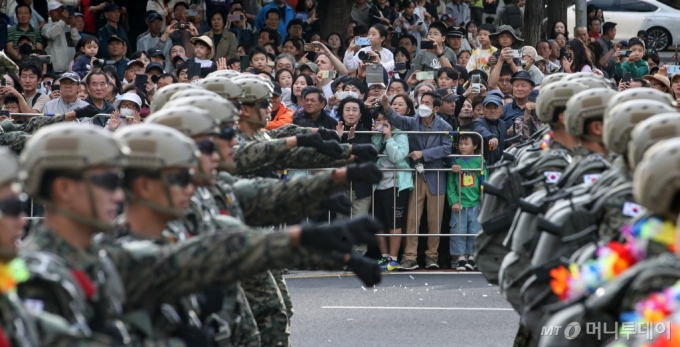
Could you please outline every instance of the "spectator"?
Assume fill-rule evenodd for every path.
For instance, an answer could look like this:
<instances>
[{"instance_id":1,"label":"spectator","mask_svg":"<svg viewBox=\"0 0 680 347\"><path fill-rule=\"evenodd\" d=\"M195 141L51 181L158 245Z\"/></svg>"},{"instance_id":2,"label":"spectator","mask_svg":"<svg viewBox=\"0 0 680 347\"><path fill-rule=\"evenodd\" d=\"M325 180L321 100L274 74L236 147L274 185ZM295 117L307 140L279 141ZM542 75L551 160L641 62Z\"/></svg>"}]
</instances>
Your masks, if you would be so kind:
<instances>
[{"instance_id":1,"label":"spectator","mask_svg":"<svg viewBox=\"0 0 680 347\"><path fill-rule=\"evenodd\" d=\"M615 58L616 49L619 45L612 42L616 35L617 30L616 23L606 22L602 27L603 31L602 35L597 41L601 46L603 50L602 56L599 60L599 64L602 69L607 72L608 76L613 76L616 62L616 56Z\"/></svg>"},{"instance_id":2,"label":"spectator","mask_svg":"<svg viewBox=\"0 0 680 347\"><path fill-rule=\"evenodd\" d=\"M462 0L453 0L446 5L446 13L452 16L454 26L461 26L466 23L470 22L471 15L471 11L468 3L467 3Z\"/></svg>"},{"instance_id":3,"label":"spectator","mask_svg":"<svg viewBox=\"0 0 680 347\"><path fill-rule=\"evenodd\" d=\"M148 0L146 10L149 11L154 11L160 15L164 20L164 26L171 24L173 16L172 15L175 7L176 3L183 1L181 0ZM173 11L170 11L171 8Z\"/></svg>"},{"instance_id":4,"label":"spectator","mask_svg":"<svg viewBox=\"0 0 680 347\"><path fill-rule=\"evenodd\" d=\"M390 104L391 108L398 114L402 116L414 117L416 114L415 108L412 101L408 96L408 94L400 94L393 96L391 103Z\"/></svg>"},{"instance_id":5,"label":"spectator","mask_svg":"<svg viewBox=\"0 0 680 347\"><path fill-rule=\"evenodd\" d=\"M558 34L562 34L564 37L568 39L569 33L566 29L566 27L565 23L561 21L556 21L558 22L555 22L553 27L549 36L549 39L556 39L556 38Z\"/></svg>"},{"instance_id":6,"label":"spectator","mask_svg":"<svg viewBox=\"0 0 680 347\"><path fill-rule=\"evenodd\" d=\"M458 57L462 51L467 51L469 55L472 49L466 39L464 39L465 35L464 29L460 27L451 27L446 34L446 45L452 50L456 57Z\"/></svg>"},{"instance_id":7,"label":"spectator","mask_svg":"<svg viewBox=\"0 0 680 347\"><path fill-rule=\"evenodd\" d=\"M594 42L598 40L602 35L602 29L601 24L602 24L599 18L595 17L589 17L588 20L588 30L589 42Z\"/></svg>"},{"instance_id":8,"label":"spectator","mask_svg":"<svg viewBox=\"0 0 680 347\"><path fill-rule=\"evenodd\" d=\"M506 122L499 120L503 111L503 101L497 94L491 94L486 97L483 102L484 116L476 119L472 122L472 130L481 134L484 140L483 148L491 148L491 151L484 151L486 164L493 165L500 159L505 148L505 139L507 135L507 127Z\"/></svg>"},{"instance_id":9,"label":"spectator","mask_svg":"<svg viewBox=\"0 0 680 347\"><path fill-rule=\"evenodd\" d=\"M538 55L543 58L546 64L546 74L554 73L559 70L559 65L554 63L555 59L552 58L551 42L547 41L541 41L537 46L536 50ZM537 63L540 59L536 59Z\"/></svg>"},{"instance_id":10,"label":"spectator","mask_svg":"<svg viewBox=\"0 0 680 347\"><path fill-rule=\"evenodd\" d=\"M414 56L417 49L420 45L422 35L426 34L428 28L424 21L419 14L415 13L416 4L410 0L404 0L402 3L402 7L403 11L400 16L393 24L395 31L399 33L412 35L416 42L413 44L412 51ZM400 47L401 46L401 39L400 42Z\"/></svg>"},{"instance_id":11,"label":"spectator","mask_svg":"<svg viewBox=\"0 0 680 347\"><path fill-rule=\"evenodd\" d=\"M139 38L137 42L137 51L143 51L145 52L153 48L158 48L158 44L162 37L161 30L163 26L163 20L161 15L155 12L151 12L146 19L148 26L148 32ZM160 48L165 54L170 50L171 42L166 41L164 46Z\"/></svg>"},{"instance_id":12,"label":"spectator","mask_svg":"<svg viewBox=\"0 0 680 347\"><path fill-rule=\"evenodd\" d=\"M313 81L308 75L304 74L300 74L295 76L293 80L293 84L291 92L291 104L286 106L292 110L294 114L294 125L296 117L304 112L304 99L302 96L302 92L306 87L310 86L314 86Z\"/></svg>"},{"instance_id":13,"label":"spectator","mask_svg":"<svg viewBox=\"0 0 680 347\"><path fill-rule=\"evenodd\" d=\"M215 43L214 56L212 59L216 61L220 58L232 59L236 57L238 42L235 35L231 31L225 30L224 18L222 12L216 12L211 15L210 21L211 29L203 35L207 37Z\"/></svg>"},{"instance_id":14,"label":"spectator","mask_svg":"<svg viewBox=\"0 0 680 347\"><path fill-rule=\"evenodd\" d=\"M174 72L177 77L178 81L178 83L190 83L187 72L188 72L188 65L185 63L181 63L176 65Z\"/></svg>"},{"instance_id":15,"label":"spectator","mask_svg":"<svg viewBox=\"0 0 680 347\"><path fill-rule=\"evenodd\" d=\"M275 0L267 5L262 7L257 16L255 23L255 29L258 30L265 28L265 20L269 21L273 21L275 20L274 16L270 17L269 16L272 12L269 11L272 9L278 10L279 18L277 27L271 29L277 30L281 36L281 39L285 39L287 35L287 26L290 21L295 18L295 13L292 7L286 4L284 0ZM280 17L282 13L284 17ZM269 23L266 27L270 27Z\"/></svg>"},{"instance_id":16,"label":"spectator","mask_svg":"<svg viewBox=\"0 0 680 347\"><path fill-rule=\"evenodd\" d=\"M107 24L98 30L98 38L101 45L106 47L109 43L109 40L114 36L116 37L124 43L125 47L130 47L130 43L125 30L120 24L120 9L115 3L108 3L103 10L105 18L106 16ZM105 51L101 53L105 59L115 59L111 56L109 51ZM122 56L126 55L126 51L122 51ZM119 72L125 71L123 65L123 70L119 70ZM122 79L122 73L120 75Z\"/></svg>"},{"instance_id":17,"label":"spectator","mask_svg":"<svg viewBox=\"0 0 680 347\"><path fill-rule=\"evenodd\" d=\"M521 10L517 4L517 0L505 0L505 6L498 10L497 14L493 23L494 26L499 27L503 25L507 25L511 27L519 35L521 35L521 27L524 21L523 14Z\"/></svg>"},{"instance_id":18,"label":"spectator","mask_svg":"<svg viewBox=\"0 0 680 347\"><path fill-rule=\"evenodd\" d=\"M383 223L389 230L389 234L401 234L404 226L410 192L413 188L413 175L408 171L390 171L396 169L409 169L408 157L409 149L408 136L389 123L383 111L379 111L375 121L374 130L382 134L374 134L370 140L380 155L386 155L379 158L377 164L383 171L383 177L375 188L373 209L375 217ZM398 255L401 245L401 237L390 237L388 242L384 237L379 237L378 242L382 257L379 263L383 269L391 271L398 269Z\"/></svg>"},{"instance_id":19,"label":"spectator","mask_svg":"<svg viewBox=\"0 0 680 347\"><path fill-rule=\"evenodd\" d=\"M291 124L293 121L293 112L285 106L282 102L282 96L283 92L281 87L278 83L274 83L273 94L271 101L271 109L272 111L270 116L271 120L267 123L266 130L273 130L287 124Z\"/></svg>"},{"instance_id":20,"label":"spectator","mask_svg":"<svg viewBox=\"0 0 680 347\"><path fill-rule=\"evenodd\" d=\"M176 58L180 59L185 62L189 61L188 60L186 56L186 52L185 48L181 45L173 45L170 50L168 59L166 60L165 71L166 72L172 72L173 70L173 62Z\"/></svg>"},{"instance_id":21,"label":"spectator","mask_svg":"<svg viewBox=\"0 0 680 347\"><path fill-rule=\"evenodd\" d=\"M314 5L315 5L313 0L303 0L299 1L295 7L295 11L296 13L295 18L300 20L304 22L307 21L315 9Z\"/></svg>"},{"instance_id":22,"label":"spectator","mask_svg":"<svg viewBox=\"0 0 680 347\"><path fill-rule=\"evenodd\" d=\"M177 78L174 74L169 73L165 73L159 76L156 84L157 88L155 89L160 90L163 88L172 84L178 83L178 79Z\"/></svg>"},{"instance_id":23,"label":"spectator","mask_svg":"<svg viewBox=\"0 0 680 347\"><path fill-rule=\"evenodd\" d=\"M366 27L370 27L371 25L369 15L370 17L370 8L366 0L355 0L354 4L351 11L351 19L356 22L358 27L360 25Z\"/></svg>"},{"instance_id":24,"label":"spectator","mask_svg":"<svg viewBox=\"0 0 680 347\"><path fill-rule=\"evenodd\" d=\"M188 20L196 27L199 33L205 33L210 30L210 26L208 24L204 19L204 14L202 8L197 4L193 4L190 6L190 10L195 11L196 15L194 16L187 16ZM223 27L224 29L224 24Z\"/></svg>"},{"instance_id":25,"label":"spectator","mask_svg":"<svg viewBox=\"0 0 680 347\"><path fill-rule=\"evenodd\" d=\"M22 103L25 109L29 109L22 95L23 91L19 78L15 74L8 72L1 77L5 80L5 86L0 87L0 109L4 104L5 109L10 110L8 104L11 102L15 103L17 111L9 111L11 112L18 113L21 108Z\"/></svg>"},{"instance_id":26,"label":"spectator","mask_svg":"<svg viewBox=\"0 0 680 347\"><path fill-rule=\"evenodd\" d=\"M245 13L241 10L234 10L229 16L227 26L229 30L235 35L237 39L238 45L251 44L255 40L252 29L249 23L247 22ZM213 26L212 21L215 14L213 13L210 20L211 21L210 25Z\"/></svg>"},{"instance_id":27,"label":"spectator","mask_svg":"<svg viewBox=\"0 0 680 347\"><path fill-rule=\"evenodd\" d=\"M145 69L143 63L137 60L133 60L128 62L125 72L123 83L124 84L134 83L135 76L139 74L144 74Z\"/></svg>"},{"instance_id":28,"label":"spectator","mask_svg":"<svg viewBox=\"0 0 680 347\"><path fill-rule=\"evenodd\" d=\"M298 116L293 119L293 124L304 127L312 127L317 128L322 126L327 129L335 129L338 123L326 113L324 108L326 100L322 90L313 86L303 88L300 95L304 104L304 113Z\"/></svg>"},{"instance_id":29,"label":"spectator","mask_svg":"<svg viewBox=\"0 0 680 347\"><path fill-rule=\"evenodd\" d=\"M20 2L30 7L31 18L29 24L40 31L47 22L45 20L34 8L33 0L24 0ZM13 23L19 23L18 18L15 12L13 19ZM65 1L73 5L78 3L70 1Z\"/></svg>"},{"instance_id":30,"label":"spectator","mask_svg":"<svg viewBox=\"0 0 680 347\"><path fill-rule=\"evenodd\" d=\"M577 27L575 30L575 38L579 39L580 40L585 44L589 43L589 37L588 30L584 27ZM555 39L560 44L560 48L565 46L560 43L558 38L561 36L564 37L564 36L560 34L559 33Z\"/></svg>"},{"instance_id":31,"label":"spectator","mask_svg":"<svg viewBox=\"0 0 680 347\"><path fill-rule=\"evenodd\" d=\"M14 20L10 19L8 15L2 12L0 12L0 48L2 48L6 47L8 35L8 28L12 26L14 26Z\"/></svg>"},{"instance_id":32,"label":"spectator","mask_svg":"<svg viewBox=\"0 0 680 347\"><path fill-rule=\"evenodd\" d=\"M97 114L97 108L77 98L79 87L80 79L78 75L70 70L61 75L58 81L60 85L60 96L47 102L43 108L42 113L51 114L64 114L69 118L76 116L81 124L89 124L91 117ZM81 112L73 112L77 110L85 111L80 115Z\"/></svg>"},{"instance_id":33,"label":"spectator","mask_svg":"<svg viewBox=\"0 0 680 347\"><path fill-rule=\"evenodd\" d=\"M113 107L106 99L109 90L108 87L108 78L103 72L97 71L88 74L85 79L85 83L87 87L88 98L85 101L89 104L94 106L98 109L98 113L110 114L114 109ZM105 125L100 118L91 119L91 123L102 127Z\"/></svg>"},{"instance_id":34,"label":"spectator","mask_svg":"<svg viewBox=\"0 0 680 347\"><path fill-rule=\"evenodd\" d=\"M343 44L339 33L332 33L327 36L326 41L332 54L337 57L344 57L345 48Z\"/></svg>"},{"instance_id":35,"label":"spectator","mask_svg":"<svg viewBox=\"0 0 680 347\"><path fill-rule=\"evenodd\" d=\"M17 25L8 29L7 33L6 48L6 52L8 56L16 61L20 61L21 57L18 44L21 37L27 37L32 43L31 45L33 49L44 49L44 39L40 30L34 27L30 24L31 16L31 8L25 4L19 4L15 9L15 13L17 17Z\"/></svg>"},{"instance_id":36,"label":"spectator","mask_svg":"<svg viewBox=\"0 0 680 347\"><path fill-rule=\"evenodd\" d=\"M476 235L482 228L477 220L481 202L481 184L488 175L480 157L467 157L465 158L453 158L452 172L448 176L447 192L448 202L451 207L450 234L461 234ZM449 241L450 245L451 267L459 271L478 270L474 258L474 237L466 236L459 237L451 237ZM475 134L461 134L459 138L458 149L461 155L469 156L479 154L481 145L480 139Z\"/></svg>"},{"instance_id":37,"label":"spectator","mask_svg":"<svg viewBox=\"0 0 680 347\"><path fill-rule=\"evenodd\" d=\"M389 5L387 0L376 0L373 6L370 7L369 12L369 23L371 26L377 24L382 24L386 26L390 26L397 19L397 15L393 8Z\"/></svg>"},{"instance_id":38,"label":"spectator","mask_svg":"<svg viewBox=\"0 0 680 347\"><path fill-rule=\"evenodd\" d=\"M38 92L37 88L42 76L42 71L37 63L31 60L24 62L22 62L19 67L19 76L23 90L23 98L19 99L20 108L22 113L41 113L45 105L49 101L49 97L46 94Z\"/></svg>"},{"instance_id":39,"label":"spectator","mask_svg":"<svg viewBox=\"0 0 680 347\"><path fill-rule=\"evenodd\" d=\"M409 78L413 71L411 64L411 57L409 51L404 47L399 47L395 52L394 56L395 64L395 68L397 67L397 63L404 63L402 68L398 70L393 71L393 79L400 79L405 81Z\"/></svg>"},{"instance_id":40,"label":"spectator","mask_svg":"<svg viewBox=\"0 0 680 347\"><path fill-rule=\"evenodd\" d=\"M653 75L647 75L642 78L647 81L648 81L651 87L665 93L669 94L674 101L676 99L676 95L674 92L670 81L666 75L657 74Z\"/></svg>"},{"instance_id":41,"label":"spectator","mask_svg":"<svg viewBox=\"0 0 680 347\"><path fill-rule=\"evenodd\" d=\"M641 78L644 76L649 74L649 64L643 59L642 59L645 54L645 46L643 42L636 38L631 38L628 43L628 46L630 51L628 61L624 62L621 61L621 51L618 47L616 54L616 66L615 68L616 74L619 78L623 77L624 73L630 72L632 78Z\"/></svg>"},{"instance_id":42,"label":"spectator","mask_svg":"<svg viewBox=\"0 0 680 347\"><path fill-rule=\"evenodd\" d=\"M402 94L405 94L409 91L408 86L404 80L396 79L392 79L389 84L387 89L387 93L388 97L394 96Z\"/></svg>"},{"instance_id":43,"label":"spectator","mask_svg":"<svg viewBox=\"0 0 680 347\"><path fill-rule=\"evenodd\" d=\"M503 112L501 118L506 124L506 129L512 129L515 119L515 118L522 117L525 112L525 108L532 90L536 85L527 71L517 71L512 77L511 81L513 93L512 94L514 98L512 102L504 106ZM510 133L514 134L518 134L517 129L515 129Z\"/></svg>"},{"instance_id":44,"label":"spectator","mask_svg":"<svg viewBox=\"0 0 680 347\"><path fill-rule=\"evenodd\" d=\"M275 62L275 71L277 72L282 69L285 69L290 71L294 71L295 69L295 61L294 57L287 53L281 53L276 57Z\"/></svg>"},{"instance_id":45,"label":"spectator","mask_svg":"<svg viewBox=\"0 0 680 347\"><path fill-rule=\"evenodd\" d=\"M75 61L73 65L73 71L77 73L83 79L90 71L92 67L93 59L95 59L99 49L99 43L97 38L93 36L88 35L79 40L78 45L83 55L77 59Z\"/></svg>"},{"instance_id":46,"label":"spectator","mask_svg":"<svg viewBox=\"0 0 680 347\"><path fill-rule=\"evenodd\" d=\"M295 19L291 20L288 24L287 29L287 38L293 38L301 40L303 40L303 22L299 19Z\"/></svg>"},{"instance_id":47,"label":"spectator","mask_svg":"<svg viewBox=\"0 0 680 347\"><path fill-rule=\"evenodd\" d=\"M451 67L451 61L456 61L456 55L449 47L445 46L447 27L441 22L434 22L430 25L426 41L434 42L434 49L421 49L412 62L412 68L417 71L428 71L437 70L442 67Z\"/></svg>"},{"instance_id":48,"label":"spectator","mask_svg":"<svg viewBox=\"0 0 680 347\"><path fill-rule=\"evenodd\" d=\"M544 76L542 72L538 68L535 64L537 60L538 56L537 52L532 46L526 46L521 49L522 54L522 58L525 62L524 71L526 71L530 74L533 81L535 85L540 85L542 81Z\"/></svg>"},{"instance_id":49,"label":"spectator","mask_svg":"<svg viewBox=\"0 0 680 347\"><path fill-rule=\"evenodd\" d=\"M72 43L78 42L81 38L75 25L75 21L74 17L69 17L69 13L60 2L53 0L48 3L50 22L42 27L42 35L49 41L46 49L46 53L52 56L52 63L53 67L56 72L62 72L68 70L69 60L74 56L75 52ZM67 39L66 32L70 34L70 40ZM72 45L69 47L69 42Z\"/></svg>"},{"instance_id":50,"label":"spectator","mask_svg":"<svg viewBox=\"0 0 680 347\"><path fill-rule=\"evenodd\" d=\"M357 70L361 62L358 56L355 52L366 52L371 57L370 62L377 63L382 63L383 68L390 73L394 68L394 60L392 52L384 48L383 45L387 35L387 30L382 24L377 24L372 27L369 30L368 36L370 40L370 46L361 48L352 40L349 47L344 56L343 62L348 71Z\"/></svg>"},{"instance_id":51,"label":"spectator","mask_svg":"<svg viewBox=\"0 0 680 347\"><path fill-rule=\"evenodd\" d=\"M441 97L442 101L442 105L439 109L437 115L454 129L458 128L457 120L455 115L456 107L456 102L458 99L455 89L448 87L443 87L436 90L437 94Z\"/></svg>"},{"instance_id":52,"label":"spectator","mask_svg":"<svg viewBox=\"0 0 680 347\"><path fill-rule=\"evenodd\" d=\"M490 35L495 32L495 27L485 24L479 28L479 32L477 37L481 46L481 47L474 50L466 68L470 71L478 69L482 70L488 74L491 70L489 60L492 55L496 53L497 49L496 47L491 46Z\"/></svg>"},{"instance_id":53,"label":"spectator","mask_svg":"<svg viewBox=\"0 0 680 347\"><path fill-rule=\"evenodd\" d=\"M194 58L190 43L190 39L199 35L198 29L193 24L187 22L188 19L187 14L188 5L183 2L177 2L174 7L173 13L176 20L167 27L156 48L162 49L166 48L168 39L171 40L171 46L180 45L185 48L188 58ZM182 28L182 24L187 25L188 23L188 28Z\"/></svg>"},{"instance_id":54,"label":"spectator","mask_svg":"<svg viewBox=\"0 0 680 347\"><path fill-rule=\"evenodd\" d=\"M129 61L124 55L126 51L127 47L127 42L121 38L116 35L113 35L108 38L107 54L110 60L114 61L113 62L112 66L116 68L117 73L117 77L121 80L123 79L127 65Z\"/></svg>"},{"instance_id":55,"label":"spectator","mask_svg":"<svg viewBox=\"0 0 680 347\"><path fill-rule=\"evenodd\" d=\"M110 117L107 121L105 128L109 130L114 131L121 127L124 127L131 124L137 124L141 122L140 112L142 105L142 100L135 92L129 92L123 94L120 98L115 101L114 105L115 111L112 112ZM121 118L125 116L125 119Z\"/></svg>"},{"instance_id":56,"label":"spectator","mask_svg":"<svg viewBox=\"0 0 680 347\"><path fill-rule=\"evenodd\" d=\"M166 60L165 55L164 55L162 50L155 48L150 48L146 53L149 58L149 62L152 63L152 62L156 62L162 65L165 65Z\"/></svg>"},{"instance_id":57,"label":"spectator","mask_svg":"<svg viewBox=\"0 0 680 347\"><path fill-rule=\"evenodd\" d=\"M415 193L410 196L408 212L407 234L417 234L425 201L427 201L427 216L428 230L430 234L438 234L444 207L446 176L434 171L423 172L423 169L443 169L443 159L451 153L452 144L451 138L447 135L414 134L412 138L409 156L415 164L416 171L415 186ZM452 131L452 127L436 115L441 105L441 100L438 95L432 92L426 92L420 98L418 110L418 117L403 117L391 109L386 96L382 97L382 104L390 124L403 131ZM413 270L419 267L417 260L418 237L408 237L406 241L404 256L399 266L400 270ZM426 255L426 269L439 268L438 261L438 255L439 237L429 237Z\"/></svg>"},{"instance_id":58,"label":"spectator","mask_svg":"<svg viewBox=\"0 0 680 347\"><path fill-rule=\"evenodd\" d=\"M590 56L587 52L584 43L579 39L571 39L567 47L566 52L570 54L571 60L568 59L566 55L561 59L561 64L566 73L585 72L592 72L593 65Z\"/></svg>"}]
</instances>

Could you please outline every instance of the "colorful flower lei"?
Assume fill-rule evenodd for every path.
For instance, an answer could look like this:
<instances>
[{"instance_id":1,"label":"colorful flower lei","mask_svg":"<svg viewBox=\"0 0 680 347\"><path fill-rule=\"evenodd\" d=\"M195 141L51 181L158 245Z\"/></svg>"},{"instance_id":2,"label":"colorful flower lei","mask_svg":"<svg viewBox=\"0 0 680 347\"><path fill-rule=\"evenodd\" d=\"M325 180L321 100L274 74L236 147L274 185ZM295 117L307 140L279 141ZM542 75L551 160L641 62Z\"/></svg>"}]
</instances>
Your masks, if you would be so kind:
<instances>
[{"instance_id":1,"label":"colorful flower lei","mask_svg":"<svg viewBox=\"0 0 680 347\"><path fill-rule=\"evenodd\" d=\"M548 148L549 148L553 133L551 130L549 133L543 136L543 141L541 144L541 149L544 150Z\"/></svg>"},{"instance_id":2,"label":"colorful flower lei","mask_svg":"<svg viewBox=\"0 0 680 347\"><path fill-rule=\"evenodd\" d=\"M647 246L650 240L663 244L668 247L669 251L675 251L675 226L673 222L663 220L658 217L646 217L638 221L633 225L625 225L621 230L626 242L622 243L613 241L606 245L598 247L595 258L580 266L576 264L571 264L567 267L563 266L556 267L550 271L551 279L550 283L552 291L562 300L571 300L586 294L593 293L597 288L610 281L638 262L646 258L647 252Z\"/></svg>"},{"instance_id":3,"label":"colorful flower lei","mask_svg":"<svg viewBox=\"0 0 680 347\"><path fill-rule=\"evenodd\" d=\"M17 284L26 281L29 277L29 272L24 261L18 257L7 263L0 265L0 295L10 291L15 291Z\"/></svg>"}]
</instances>

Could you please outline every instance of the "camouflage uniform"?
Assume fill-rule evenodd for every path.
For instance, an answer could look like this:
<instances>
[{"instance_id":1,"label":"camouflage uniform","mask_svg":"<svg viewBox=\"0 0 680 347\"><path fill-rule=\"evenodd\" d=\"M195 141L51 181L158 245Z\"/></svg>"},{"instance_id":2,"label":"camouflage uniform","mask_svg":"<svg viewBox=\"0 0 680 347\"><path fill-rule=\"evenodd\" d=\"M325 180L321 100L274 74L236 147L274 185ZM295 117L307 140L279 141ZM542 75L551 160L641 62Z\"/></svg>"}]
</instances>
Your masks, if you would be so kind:
<instances>
[{"instance_id":1,"label":"camouflage uniform","mask_svg":"<svg viewBox=\"0 0 680 347\"><path fill-rule=\"evenodd\" d=\"M18 156L22 150L25 144L31 137L31 135L21 131L12 131L14 132L4 133L0 134L0 145L8 147L14 151Z\"/></svg>"},{"instance_id":2,"label":"camouflage uniform","mask_svg":"<svg viewBox=\"0 0 680 347\"><path fill-rule=\"evenodd\" d=\"M11 290L0 295L0 316L2 319L0 326L0 330L8 339L13 346L26 347L39 346L39 339L34 320L25 309L17 295Z\"/></svg>"},{"instance_id":3,"label":"camouflage uniform","mask_svg":"<svg viewBox=\"0 0 680 347\"><path fill-rule=\"evenodd\" d=\"M21 124L15 124L15 131L22 131L29 134L32 134L40 128L49 125L57 123L64 122L65 121L64 114L59 114L61 115L56 115L52 117L43 117L45 116L32 117L29 122Z\"/></svg>"},{"instance_id":4,"label":"camouflage uniform","mask_svg":"<svg viewBox=\"0 0 680 347\"><path fill-rule=\"evenodd\" d=\"M599 222L598 235L600 239L611 238L619 234L620 229L635 216L628 214L625 208L626 204L634 201L631 190L630 194L622 195L612 199L608 199L604 206L601 207L601 213L598 217ZM612 190L625 184L632 183L633 179L633 171L628 168L622 155L618 156L613 162L608 174L610 173L616 177L611 185L607 186L602 189Z\"/></svg>"},{"instance_id":5,"label":"camouflage uniform","mask_svg":"<svg viewBox=\"0 0 680 347\"><path fill-rule=\"evenodd\" d=\"M0 146L7 146L17 154L21 152L26 142L31 138L31 134L44 126L65 121L63 115L58 115L53 117L33 117L29 122L12 124L13 129L5 131L4 129L0 135Z\"/></svg>"},{"instance_id":6,"label":"camouflage uniform","mask_svg":"<svg viewBox=\"0 0 680 347\"><path fill-rule=\"evenodd\" d=\"M45 311L57 314L65 319L74 327L78 326L92 329L95 333L90 335L106 334L113 340L112 327L121 327L113 322L122 320L129 324L128 318L139 312L155 312L163 303L174 302L202 288L229 285L250 274L264 271L268 268L321 266L334 269L344 263L344 254L333 252L320 252L301 247L290 247L290 237L285 233L262 235L253 232L235 219L222 217L221 224L231 232L199 236L179 245L157 246L150 242L132 242L119 246L106 245L100 248L93 246L79 250L43 225L36 226L22 245L20 256L26 260L33 277L19 286L19 297L41 301ZM70 273L79 280L75 282L77 291L86 293L74 307L82 307L80 320L65 308L72 308L74 303L70 298L56 295L55 285L62 289L62 282L50 283L37 279L41 276L30 263L34 254L52 257L56 260L49 263L50 273ZM136 334L131 334L133 345L140 345L141 341ZM108 264L115 264L113 270Z\"/></svg>"}]
</instances>

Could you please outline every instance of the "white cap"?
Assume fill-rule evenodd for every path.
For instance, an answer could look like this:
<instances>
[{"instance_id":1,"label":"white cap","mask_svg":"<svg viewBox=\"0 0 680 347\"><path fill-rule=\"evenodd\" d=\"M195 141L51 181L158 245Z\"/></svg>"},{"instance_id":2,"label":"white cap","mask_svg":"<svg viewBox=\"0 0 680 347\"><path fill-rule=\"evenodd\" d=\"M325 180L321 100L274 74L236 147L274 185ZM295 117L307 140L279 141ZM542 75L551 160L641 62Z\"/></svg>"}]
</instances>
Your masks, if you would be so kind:
<instances>
[{"instance_id":1,"label":"white cap","mask_svg":"<svg viewBox=\"0 0 680 347\"><path fill-rule=\"evenodd\" d=\"M62 3L61 3L57 1L50 1L48 4L48 10L50 11L55 10L61 7L63 7Z\"/></svg>"},{"instance_id":2,"label":"white cap","mask_svg":"<svg viewBox=\"0 0 680 347\"><path fill-rule=\"evenodd\" d=\"M114 107L117 111L118 110L120 105L124 100L131 101L136 103L139 109L143 108L142 107L142 101L140 97L135 93L127 92L129 93L124 93L121 97L116 99L114 103Z\"/></svg>"}]
</instances>

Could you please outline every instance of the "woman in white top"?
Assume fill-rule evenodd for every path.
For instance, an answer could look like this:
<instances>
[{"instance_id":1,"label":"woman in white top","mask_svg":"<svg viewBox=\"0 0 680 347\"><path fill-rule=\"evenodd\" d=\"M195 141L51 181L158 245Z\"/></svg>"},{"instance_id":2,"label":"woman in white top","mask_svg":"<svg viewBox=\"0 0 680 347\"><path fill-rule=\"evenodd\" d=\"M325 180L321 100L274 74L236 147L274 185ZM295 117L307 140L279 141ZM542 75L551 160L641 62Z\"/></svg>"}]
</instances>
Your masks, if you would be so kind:
<instances>
[{"instance_id":1,"label":"woman in white top","mask_svg":"<svg viewBox=\"0 0 680 347\"><path fill-rule=\"evenodd\" d=\"M359 49L354 40L350 40L350 45L345 54L343 61L344 66L350 71L357 70L362 62L359 58L359 52L367 52L371 59L366 62L376 63L378 56L384 69L389 72L394 69L394 60L393 53L382 46L386 39L387 33L386 27L380 24L375 24L368 30L368 37L370 41L370 45Z\"/></svg>"},{"instance_id":2,"label":"woman in white top","mask_svg":"<svg viewBox=\"0 0 680 347\"><path fill-rule=\"evenodd\" d=\"M118 128L133 124L137 124L141 122L141 117L139 111L141 110L142 104L141 98L135 92L129 92L124 94L114 102L115 111L111 115L104 128L113 131L117 130Z\"/></svg>"}]
</instances>

